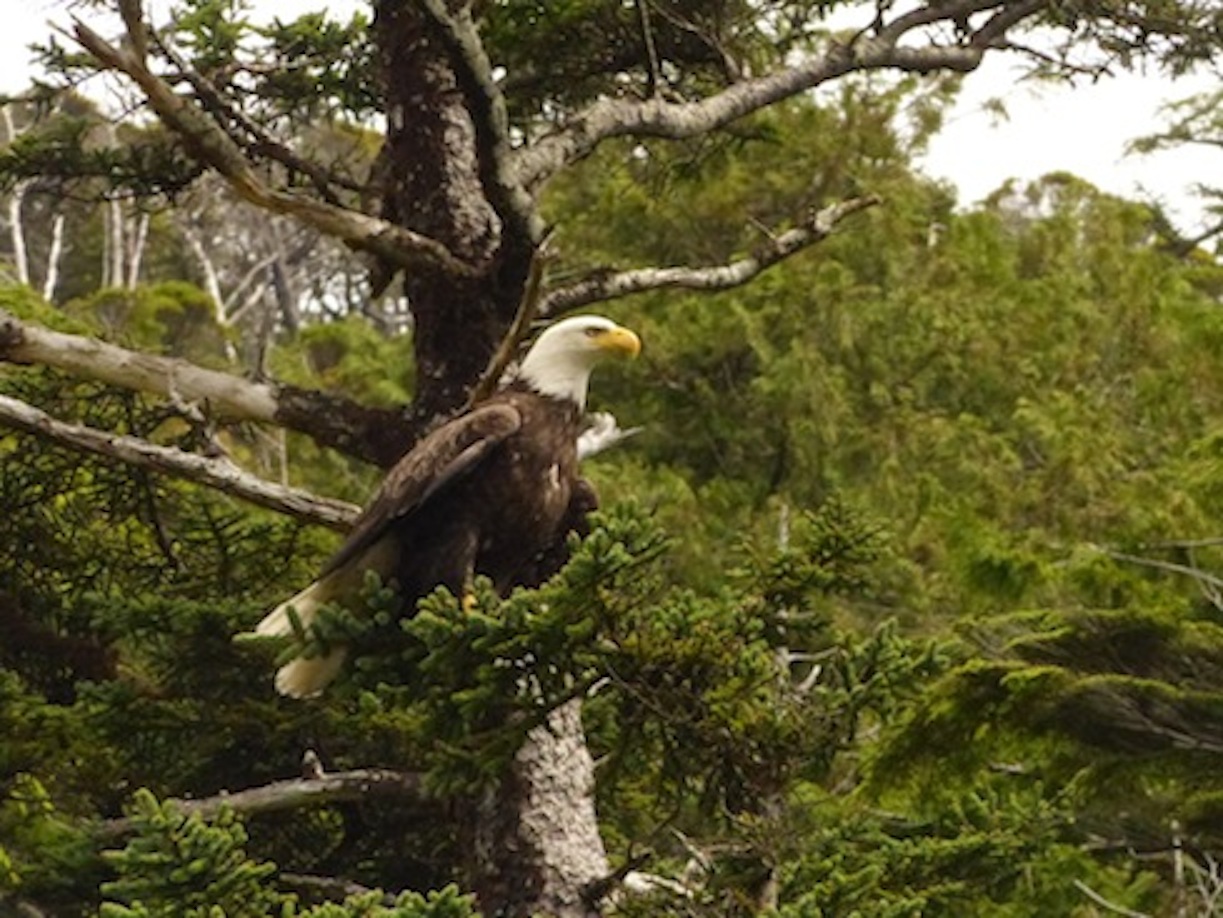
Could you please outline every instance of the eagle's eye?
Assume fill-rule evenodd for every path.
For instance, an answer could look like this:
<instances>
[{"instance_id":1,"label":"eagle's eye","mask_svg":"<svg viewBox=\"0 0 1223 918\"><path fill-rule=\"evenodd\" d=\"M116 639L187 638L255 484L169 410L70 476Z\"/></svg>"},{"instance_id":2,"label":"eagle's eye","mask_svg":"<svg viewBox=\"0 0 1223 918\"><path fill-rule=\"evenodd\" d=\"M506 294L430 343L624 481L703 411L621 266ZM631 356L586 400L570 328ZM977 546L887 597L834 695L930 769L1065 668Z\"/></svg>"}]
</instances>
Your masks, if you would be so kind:
<instances>
[{"instance_id":1,"label":"eagle's eye","mask_svg":"<svg viewBox=\"0 0 1223 918\"><path fill-rule=\"evenodd\" d=\"M585 337L592 338L599 336L603 330L596 327L589 327L584 330Z\"/></svg>"}]
</instances>

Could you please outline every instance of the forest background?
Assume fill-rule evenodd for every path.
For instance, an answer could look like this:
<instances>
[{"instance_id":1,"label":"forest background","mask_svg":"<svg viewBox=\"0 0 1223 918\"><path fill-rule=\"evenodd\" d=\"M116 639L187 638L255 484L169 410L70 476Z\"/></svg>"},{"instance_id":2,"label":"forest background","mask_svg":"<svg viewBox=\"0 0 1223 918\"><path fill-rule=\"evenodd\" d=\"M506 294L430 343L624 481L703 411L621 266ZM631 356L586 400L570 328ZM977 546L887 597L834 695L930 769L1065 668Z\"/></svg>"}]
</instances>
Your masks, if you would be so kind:
<instances>
[{"instance_id":1,"label":"forest background","mask_svg":"<svg viewBox=\"0 0 1223 918\"><path fill-rule=\"evenodd\" d=\"M74 89L107 63L61 37L46 55L46 79L3 106L0 366L0 630L0 913L20 915L465 915L478 906L461 894L481 884L461 810L506 771L530 724L581 695L608 874L584 885L580 913L850 915L1214 915L1223 905L1223 575L1218 518L1223 507L1223 278L1212 223L1189 234L1150 202L1118 199L1067 173L1004 188L972 208L913 168L967 74L858 72L682 139L614 135L576 158L537 198L551 236L533 250L539 312L563 313L581 290L657 266L740 267L748 284L643 283L604 307L647 342L641 361L596 376L592 404L639 431L586 464L607 511L557 581L464 616L443 596L430 601L393 655L371 647L346 687L307 704L274 697L274 651L231 641L311 577L396 446L336 431L231 417L170 381L155 392L98 369L96 342L241 378L249 392L298 393L313 418L422 403L418 321L380 249L231 191L236 183L174 125L139 116L139 93L112 111ZM210 89L225 81L265 147L296 151L258 173L372 213L383 138L369 20L312 17L255 28L231 4L191 0L144 50L131 3L116 6L131 49L168 62L181 94L209 112ZM511 120L577 110L613 82L627 98L677 100L708 87L846 39L820 26L832 4L721 4L708 22L682 4L589 3L492 5L475 16L505 81ZM1218 65L1220 22L1187 3L1149 11L1138 33L1107 32L1094 9L1034 3L1038 28L1087 36L1097 58L1036 59L1049 70L1157 64L1173 75ZM1218 92L1186 102L1146 144L1219 144ZM554 78L531 70L532 55L559 47ZM986 28L951 18L946 46ZM391 600L373 584L365 600L376 618ZM789 232L807 231L804 245L775 258ZM609 50L587 74L577 63L592 47ZM323 769L295 782L307 750ZM1206 214L1220 193L1201 175Z\"/></svg>"}]
</instances>

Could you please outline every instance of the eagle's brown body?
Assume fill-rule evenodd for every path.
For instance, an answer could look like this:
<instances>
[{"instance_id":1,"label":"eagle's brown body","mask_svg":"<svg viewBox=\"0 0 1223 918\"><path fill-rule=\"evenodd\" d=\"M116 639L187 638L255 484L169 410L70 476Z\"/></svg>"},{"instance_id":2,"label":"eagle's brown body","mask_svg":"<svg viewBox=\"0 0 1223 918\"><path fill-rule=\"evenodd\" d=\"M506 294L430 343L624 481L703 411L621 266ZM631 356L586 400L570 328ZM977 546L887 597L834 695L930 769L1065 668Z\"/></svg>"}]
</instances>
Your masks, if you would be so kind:
<instances>
[{"instance_id":1,"label":"eagle's brown body","mask_svg":"<svg viewBox=\"0 0 1223 918\"><path fill-rule=\"evenodd\" d=\"M545 333L524 362L520 379L424 437L392 470L344 543L311 586L270 612L255 631L260 636L293 636L295 616L307 628L323 604L356 597L370 569L395 586L408 609L439 585L461 595L477 575L487 576L503 596L516 586L534 586L555 572L564 561L567 536L572 531L584 532L586 514L597 505L592 488L579 476L577 447L588 375L600 352L636 354L637 337L603 319L585 317L558 324ZM279 669L275 684L281 693L301 698L316 694L339 673L347 651L341 646L325 656L297 658Z\"/></svg>"},{"instance_id":2,"label":"eagle's brown body","mask_svg":"<svg viewBox=\"0 0 1223 918\"><path fill-rule=\"evenodd\" d=\"M472 574L488 577L502 594L517 585L530 585L553 572L539 569L539 563L591 509L592 490L579 478L576 444L582 422L578 406L516 386L497 393L473 411L435 431L389 473L377 495L341 549L324 568L323 576L340 568L378 541L388 538L396 543L388 573L405 599L413 602L441 584L457 594L470 585Z\"/></svg>"}]
</instances>

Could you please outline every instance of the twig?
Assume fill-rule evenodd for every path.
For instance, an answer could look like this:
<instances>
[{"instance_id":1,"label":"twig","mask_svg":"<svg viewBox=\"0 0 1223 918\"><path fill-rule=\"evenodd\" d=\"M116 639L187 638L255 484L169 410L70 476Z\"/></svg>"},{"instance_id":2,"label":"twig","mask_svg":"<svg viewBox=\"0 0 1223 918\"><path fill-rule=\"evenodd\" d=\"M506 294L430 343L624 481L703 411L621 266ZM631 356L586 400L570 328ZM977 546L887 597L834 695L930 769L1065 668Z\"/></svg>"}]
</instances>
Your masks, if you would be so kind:
<instances>
[{"instance_id":1,"label":"twig","mask_svg":"<svg viewBox=\"0 0 1223 918\"><path fill-rule=\"evenodd\" d=\"M532 322L539 312L543 279L547 262L552 258L548 249L548 241L546 237L533 253L525 286L516 314L510 326L470 394L463 410L467 410L490 396L494 391L516 354L519 346L528 333Z\"/></svg>"},{"instance_id":2,"label":"twig","mask_svg":"<svg viewBox=\"0 0 1223 918\"><path fill-rule=\"evenodd\" d=\"M654 96L660 93L662 88L660 63L655 44L648 6L650 0L636 0L636 5L639 16L639 21L648 67L647 96Z\"/></svg>"}]
</instances>

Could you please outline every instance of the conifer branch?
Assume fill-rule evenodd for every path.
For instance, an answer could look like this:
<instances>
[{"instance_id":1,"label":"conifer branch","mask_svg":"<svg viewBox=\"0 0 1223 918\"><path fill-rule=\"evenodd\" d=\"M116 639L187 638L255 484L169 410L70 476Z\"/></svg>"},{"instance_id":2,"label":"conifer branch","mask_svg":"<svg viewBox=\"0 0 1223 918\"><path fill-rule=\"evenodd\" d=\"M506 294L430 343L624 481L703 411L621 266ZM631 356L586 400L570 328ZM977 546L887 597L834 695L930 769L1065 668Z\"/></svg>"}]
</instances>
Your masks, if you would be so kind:
<instances>
[{"instance_id":1,"label":"conifer branch","mask_svg":"<svg viewBox=\"0 0 1223 918\"><path fill-rule=\"evenodd\" d=\"M331 773L315 778L288 779L233 793L224 792L205 799L170 799L180 812L208 818L227 808L243 816L284 811L343 802L385 800L399 800L418 801L424 797L423 782L419 774L382 769L360 769L351 771ZM98 837L108 839L123 835L134 828L132 820L125 817L103 821L97 828Z\"/></svg>"},{"instance_id":2,"label":"conifer branch","mask_svg":"<svg viewBox=\"0 0 1223 918\"><path fill-rule=\"evenodd\" d=\"M680 288L710 291L730 289L745 284L770 267L828 237L844 218L881 203L880 197L869 195L836 203L815 212L805 224L771 237L757 252L744 258L721 265L700 267L681 266L644 268L620 272L598 271L572 284L557 289L543 297L539 310L540 316L551 317L581 307L638 293L667 288Z\"/></svg>"},{"instance_id":3,"label":"conifer branch","mask_svg":"<svg viewBox=\"0 0 1223 918\"><path fill-rule=\"evenodd\" d=\"M319 497L302 490L271 483L241 469L226 458L214 458L151 443L136 437L110 433L83 425L63 422L28 404L0 394L0 424L17 429L66 447L201 484L269 509L306 521L345 532L359 513L360 508L342 501Z\"/></svg>"}]
</instances>

